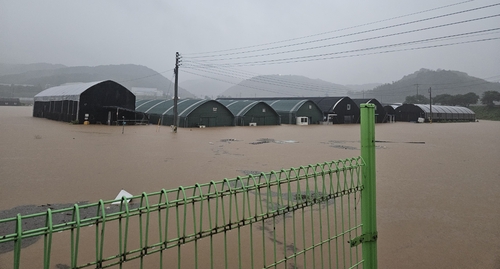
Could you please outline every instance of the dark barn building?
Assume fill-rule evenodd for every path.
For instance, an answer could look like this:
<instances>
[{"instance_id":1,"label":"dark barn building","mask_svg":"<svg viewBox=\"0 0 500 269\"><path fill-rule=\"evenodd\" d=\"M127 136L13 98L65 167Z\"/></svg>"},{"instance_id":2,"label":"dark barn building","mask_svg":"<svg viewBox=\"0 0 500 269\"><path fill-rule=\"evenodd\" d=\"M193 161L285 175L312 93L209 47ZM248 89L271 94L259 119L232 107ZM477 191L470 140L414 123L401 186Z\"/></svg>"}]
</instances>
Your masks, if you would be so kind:
<instances>
[{"instance_id":1,"label":"dark barn building","mask_svg":"<svg viewBox=\"0 0 500 269\"><path fill-rule=\"evenodd\" d=\"M311 97L306 99L308 99L316 103L322 111L327 122L335 124L339 124L358 123L360 114L359 109L355 102L351 98L347 97Z\"/></svg>"},{"instance_id":2,"label":"dark barn building","mask_svg":"<svg viewBox=\"0 0 500 269\"><path fill-rule=\"evenodd\" d=\"M431 118L433 122L442 121L475 121L475 113L471 110L467 108L458 106L448 106L432 105L432 115L431 113L431 109L429 104L403 104L395 109L397 121L402 121L417 122L419 118L423 118L425 122L429 122Z\"/></svg>"},{"instance_id":3,"label":"dark barn building","mask_svg":"<svg viewBox=\"0 0 500 269\"><path fill-rule=\"evenodd\" d=\"M217 100L224 105L234 114L235 118L235 124L233 125L242 126L248 125L250 124L258 126L265 125L280 125L280 116L271 106L266 103L261 101L247 100Z\"/></svg>"},{"instance_id":4,"label":"dark barn building","mask_svg":"<svg viewBox=\"0 0 500 269\"><path fill-rule=\"evenodd\" d=\"M134 122L145 115L135 112L135 95L123 86L111 80L106 81L72 84L64 85L50 88L39 93L34 98L33 116L68 122L75 122L82 123L87 120L90 123L112 124L118 122L127 121Z\"/></svg>"},{"instance_id":5,"label":"dark barn building","mask_svg":"<svg viewBox=\"0 0 500 269\"><path fill-rule=\"evenodd\" d=\"M361 104L374 104L375 106L375 113L376 123L382 123L387 121L387 114L385 110L383 105L376 99L351 99L355 102L359 109Z\"/></svg>"},{"instance_id":6,"label":"dark barn building","mask_svg":"<svg viewBox=\"0 0 500 269\"><path fill-rule=\"evenodd\" d=\"M177 109L178 113L178 127L206 127L229 126L234 126L234 114L222 104L216 100L194 99L183 99L178 101ZM156 99L154 100L138 100L136 104L136 110L148 114L149 116L150 123L155 124L159 124L169 126L174 124L174 113L173 109L174 103L173 99L167 100Z\"/></svg>"}]
</instances>

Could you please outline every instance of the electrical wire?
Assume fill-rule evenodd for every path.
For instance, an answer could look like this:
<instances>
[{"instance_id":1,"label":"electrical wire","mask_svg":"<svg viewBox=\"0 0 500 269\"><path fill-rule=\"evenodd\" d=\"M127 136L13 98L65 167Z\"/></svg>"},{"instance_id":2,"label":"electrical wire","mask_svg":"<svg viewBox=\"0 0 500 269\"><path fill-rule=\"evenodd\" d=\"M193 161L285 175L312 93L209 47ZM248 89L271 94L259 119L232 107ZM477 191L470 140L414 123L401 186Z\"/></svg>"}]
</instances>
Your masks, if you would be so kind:
<instances>
[{"instance_id":1,"label":"electrical wire","mask_svg":"<svg viewBox=\"0 0 500 269\"><path fill-rule=\"evenodd\" d=\"M233 85L237 85L232 82L227 81L220 79L204 75L199 74L192 72L184 70L183 72L189 73L190 74L199 76L219 81L228 83ZM283 94L283 92L266 89L263 89L261 88L248 85L238 85L244 87L249 88L255 89L267 92L277 93L279 94ZM299 95L296 95L291 94L289 95L297 96Z\"/></svg>"},{"instance_id":2,"label":"electrical wire","mask_svg":"<svg viewBox=\"0 0 500 269\"><path fill-rule=\"evenodd\" d=\"M412 33L435 29L443 27L451 26L466 23L492 18L500 16L500 13L495 15L488 16L477 18L471 19L450 23L428 27L395 33L366 38L355 40L338 43L324 45L299 49L276 52L256 55L252 55L235 57L214 59L207 59L197 60L197 62L220 61L236 60L249 58L262 57L290 53L305 51L316 49L349 44L366 41L378 39Z\"/></svg>"},{"instance_id":3,"label":"electrical wire","mask_svg":"<svg viewBox=\"0 0 500 269\"><path fill-rule=\"evenodd\" d=\"M428 18L411 21L383 27L352 33L347 34L339 36L335 36L316 40L302 42L298 43L279 46L248 51L231 53L225 54L214 55L191 57L186 57L186 59L215 57L239 54L257 52L277 49L308 44L330 40L345 37L362 34L369 33L376 31L384 30L401 26L437 19L465 13L493 7L500 5L499 3L489 5L470 9L441 15Z\"/></svg>"},{"instance_id":4,"label":"electrical wire","mask_svg":"<svg viewBox=\"0 0 500 269\"><path fill-rule=\"evenodd\" d=\"M496 40L500 38L493 38L451 43L431 46L427 46L397 50L393 50L371 53L358 54L342 56L332 56L333 55L346 54L364 51L375 50L392 47L413 45L431 41L438 41L444 39L480 33L497 30L500 28L494 28L490 29L458 34L439 37L418 40L371 47L353 50L319 54L313 55L293 57L277 59L248 62L233 63L213 64L213 65L229 67L230 66L251 66L275 64L306 62L313 61L334 59L354 57L377 54L387 53L391 52L404 51L424 49L449 46L463 44ZM324 57L326 56L330 56L332 57Z\"/></svg>"},{"instance_id":5,"label":"electrical wire","mask_svg":"<svg viewBox=\"0 0 500 269\"><path fill-rule=\"evenodd\" d=\"M372 22L344 28L325 32L306 36L302 37L293 38L280 41L273 42L243 47L215 51L192 53L188 53L182 54L186 56L200 54L208 54L217 53L236 50L247 49L264 46L282 43L292 41L323 35L341 31L348 30L379 23L393 20L411 16L428 12L446 8L463 4L475 1L473 0L467 0L469 1L464 1L457 3L447 5L421 11L408 14L380 20Z\"/></svg>"},{"instance_id":6,"label":"electrical wire","mask_svg":"<svg viewBox=\"0 0 500 269\"><path fill-rule=\"evenodd\" d=\"M258 83L262 84L278 86L283 87L298 89L305 91L312 91L325 93L346 92L346 90L343 90L332 87L319 87L316 85L310 84L296 83L289 81L284 81L280 82L272 79L267 79L264 77L254 77L246 80L243 78L232 75L228 73L221 72L217 72L212 70L201 70L195 67L189 67L195 70L233 78L242 79L246 81L246 83Z\"/></svg>"},{"instance_id":7,"label":"electrical wire","mask_svg":"<svg viewBox=\"0 0 500 269\"><path fill-rule=\"evenodd\" d=\"M253 75L249 76L242 72L234 72L230 70L225 69L216 67L217 71L210 68L206 68L202 66L196 66L188 65L185 67L214 74L221 75L234 78L243 80L248 79L252 80L254 82L272 85L302 89L305 87L311 90L323 92L334 91L345 91L345 89L341 89L329 86L320 85L309 83L294 82L289 80L282 80L271 77L266 77L261 75L255 76Z\"/></svg>"}]
</instances>

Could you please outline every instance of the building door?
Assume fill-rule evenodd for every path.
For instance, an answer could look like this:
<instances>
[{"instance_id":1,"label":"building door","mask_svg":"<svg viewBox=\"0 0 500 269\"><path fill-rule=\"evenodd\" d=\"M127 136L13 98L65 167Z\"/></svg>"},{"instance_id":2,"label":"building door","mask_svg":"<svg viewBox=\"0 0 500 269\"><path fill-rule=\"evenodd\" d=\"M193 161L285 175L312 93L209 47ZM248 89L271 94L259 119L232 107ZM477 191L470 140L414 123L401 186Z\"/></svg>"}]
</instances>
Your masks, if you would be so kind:
<instances>
[{"instance_id":1,"label":"building door","mask_svg":"<svg viewBox=\"0 0 500 269\"><path fill-rule=\"evenodd\" d=\"M344 116L344 122L345 124L349 124L352 123L352 117L351 115L348 115Z\"/></svg>"},{"instance_id":2,"label":"building door","mask_svg":"<svg viewBox=\"0 0 500 269\"><path fill-rule=\"evenodd\" d=\"M207 127L215 127L216 125L216 118L214 117L200 117L200 124L198 125L203 125Z\"/></svg>"}]
</instances>

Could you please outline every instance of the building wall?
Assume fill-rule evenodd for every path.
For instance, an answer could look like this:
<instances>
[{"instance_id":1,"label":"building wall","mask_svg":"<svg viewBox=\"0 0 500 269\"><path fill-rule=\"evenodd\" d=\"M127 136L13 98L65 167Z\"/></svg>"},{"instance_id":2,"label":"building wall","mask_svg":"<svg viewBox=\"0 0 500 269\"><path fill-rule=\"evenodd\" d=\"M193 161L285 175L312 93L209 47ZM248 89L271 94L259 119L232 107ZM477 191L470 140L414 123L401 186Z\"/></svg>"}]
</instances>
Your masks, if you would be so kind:
<instances>
[{"instance_id":1,"label":"building wall","mask_svg":"<svg viewBox=\"0 0 500 269\"><path fill-rule=\"evenodd\" d=\"M199 125L203 125L207 127L226 126L234 126L234 117L230 111L223 105L218 102L213 101L209 101L204 103L195 109L188 115L183 117L180 122L179 126L186 127L198 127Z\"/></svg>"},{"instance_id":2,"label":"building wall","mask_svg":"<svg viewBox=\"0 0 500 269\"><path fill-rule=\"evenodd\" d=\"M101 82L81 91L70 97L61 95L47 96L43 99L38 100L34 102L33 112L33 116L68 122L77 121L82 124L86 119L91 123L99 123L106 124L108 121L108 117L111 117L111 121L123 120L122 116L134 117L133 112L135 109L135 95L121 85L113 81L108 80ZM117 115L117 108L122 108L122 113ZM75 84L74 88L81 87L82 84ZM69 86L69 90L75 89ZM123 112L128 109L128 112Z\"/></svg>"},{"instance_id":3,"label":"building wall","mask_svg":"<svg viewBox=\"0 0 500 269\"><path fill-rule=\"evenodd\" d=\"M117 109L111 107L118 107L130 110L135 110L135 95L127 89L119 84L110 81L106 81L90 88L81 94L80 99L80 103L78 117L79 122L83 122L85 119L85 114L89 114L89 119L90 123L97 123L95 122L106 123L108 120L108 116L112 117L111 121L117 121L116 114ZM118 114L118 120L121 120L121 116Z\"/></svg>"},{"instance_id":4,"label":"building wall","mask_svg":"<svg viewBox=\"0 0 500 269\"><path fill-rule=\"evenodd\" d=\"M256 126L267 125L280 125L280 116L269 106L264 103L258 103L248 111L242 116L238 117L237 121L237 125L248 126L250 122L258 124Z\"/></svg>"},{"instance_id":5,"label":"building wall","mask_svg":"<svg viewBox=\"0 0 500 269\"><path fill-rule=\"evenodd\" d=\"M360 117L359 109L355 102L351 98L345 97L334 104L328 114L332 114L337 115L332 117L333 123L334 124L357 123L359 123L359 115Z\"/></svg>"},{"instance_id":6,"label":"building wall","mask_svg":"<svg viewBox=\"0 0 500 269\"><path fill-rule=\"evenodd\" d=\"M292 120L291 124L296 124L296 117L308 117L309 119L309 124L320 124L323 120L323 114L319 109L318 111L317 107L314 102L310 101L307 101L298 109L295 115Z\"/></svg>"}]
</instances>

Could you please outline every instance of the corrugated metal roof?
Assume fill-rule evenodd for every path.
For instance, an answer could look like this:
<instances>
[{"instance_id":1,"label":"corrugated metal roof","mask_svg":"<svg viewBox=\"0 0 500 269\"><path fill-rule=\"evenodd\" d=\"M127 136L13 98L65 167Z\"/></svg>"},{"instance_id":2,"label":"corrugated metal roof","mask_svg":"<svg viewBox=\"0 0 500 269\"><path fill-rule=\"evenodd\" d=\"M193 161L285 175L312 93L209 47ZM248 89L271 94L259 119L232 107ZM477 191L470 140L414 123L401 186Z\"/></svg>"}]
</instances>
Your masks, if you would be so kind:
<instances>
[{"instance_id":1,"label":"corrugated metal roof","mask_svg":"<svg viewBox=\"0 0 500 269\"><path fill-rule=\"evenodd\" d=\"M252 98L251 97L247 98L233 98L236 100L240 99L255 100L259 100L264 101L269 104L271 103L267 101L286 100L309 100L315 103L319 109L325 113L335 109L335 106L339 104L344 99L352 100L348 97L256 97ZM218 100L230 99L234 99L232 98L218 98Z\"/></svg>"},{"instance_id":2,"label":"corrugated metal roof","mask_svg":"<svg viewBox=\"0 0 500 269\"><path fill-rule=\"evenodd\" d=\"M271 106L275 111L280 112L288 112L286 113L294 112L298 111L303 104L310 100L301 100L289 99L286 99L282 100L266 100L265 102Z\"/></svg>"},{"instance_id":3,"label":"corrugated metal roof","mask_svg":"<svg viewBox=\"0 0 500 269\"><path fill-rule=\"evenodd\" d=\"M441 113L462 114L475 114L473 111L467 108L458 106L448 106L432 105L433 114L434 113ZM425 113L430 113L430 105L428 104L413 104L416 106L422 109Z\"/></svg>"},{"instance_id":4,"label":"corrugated metal roof","mask_svg":"<svg viewBox=\"0 0 500 269\"><path fill-rule=\"evenodd\" d=\"M151 114L164 115L173 115L174 100L170 99L168 100L154 99L156 100L151 100L143 101L145 100L140 100L136 102L136 110L142 112ZM213 102L220 103L216 100L196 99L183 99L178 101L177 108L179 117L187 117L193 111L200 106L208 102Z\"/></svg>"},{"instance_id":5,"label":"corrugated metal roof","mask_svg":"<svg viewBox=\"0 0 500 269\"><path fill-rule=\"evenodd\" d=\"M80 95L88 89L105 81L98 81L94 82L71 84L63 85L50 88L43 91L34 96L34 101L58 101L65 100L80 101Z\"/></svg>"},{"instance_id":6,"label":"corrugated metal roof","mask_svg":"<svg viewBox=\"0 0 500 269\"><path fill-rule=\"evenodd\" d=\"M266 102L251 100L218 100L219 102L225 106L236 116L240 116L244 115L251 109L256 105L260 103L264 103Z\"/></svg>"},{"instance_id":7,"label":"corrugated metal roof","mask_svg":"<svg viewBox=\"0 0 500 269\"><path fill-rule=\"evenodd\" d=\"M377 105L378 103L380 106L384 106L376 99L372 98L355 98L351 98L355 104L356 103L358 106L359 108L360 104L367 104L372 103Z\"/></svg>"}]
</instances>

